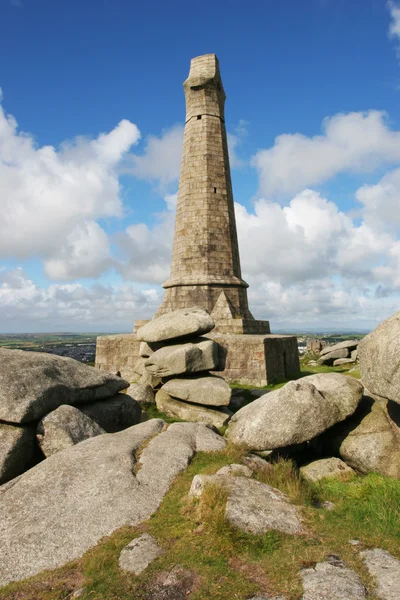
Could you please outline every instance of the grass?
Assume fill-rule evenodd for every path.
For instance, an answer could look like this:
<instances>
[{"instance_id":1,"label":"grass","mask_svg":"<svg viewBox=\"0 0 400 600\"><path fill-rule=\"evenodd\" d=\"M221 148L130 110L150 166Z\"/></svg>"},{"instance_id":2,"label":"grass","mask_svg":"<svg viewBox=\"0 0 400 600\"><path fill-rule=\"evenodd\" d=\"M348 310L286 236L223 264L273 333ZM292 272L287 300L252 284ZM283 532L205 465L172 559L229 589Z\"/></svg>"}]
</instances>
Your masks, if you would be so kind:
<instances>
[{"instance_id":1,"label":"grass","mask_svg":"<svg viewBox=\"0 0 400 600\"><path fill-rule=\"evenodd\" d=\"M187 469L177 477L156 514L139 527L125 527L103 540L80 560L50 573L43 573L25 582L14 584L0 590L0 600L66 600L77 587L84 587L83 600L146 600L153 597L147 593L159 572L171 570L175 565L180 565L194 575L194 590L187 596L192 600L243 600L257 594L283 595L292 600L298 600L302 592L300 569L326 559L329 554L336 554L359 573L373 598L371 581L358 554L361 549L368 547L381 547L400 559L400 481L375 474L364 476L357 475L345 482L327 478L318 484L311 484L301 480L294 462L280 459L254 474L257 479L280 489L299 507L306 531L306 535L290 536L273 531L259 537L243 533L230 526L224 519L227 492L214 485L208 486L200 500L189 500L188 494L193 477L198 473L213 474L224 465L240 462L245 450L228 444L224 451L213 453L198 453ZM138 577L119 571L118 556L124 546L145 531L153 535L164 550L163 554ZM332 501L336 507L331 512L317 507L317 501ZM348 543L352 538L360 541L356 547Z\"/></svg>"}]
</instances>

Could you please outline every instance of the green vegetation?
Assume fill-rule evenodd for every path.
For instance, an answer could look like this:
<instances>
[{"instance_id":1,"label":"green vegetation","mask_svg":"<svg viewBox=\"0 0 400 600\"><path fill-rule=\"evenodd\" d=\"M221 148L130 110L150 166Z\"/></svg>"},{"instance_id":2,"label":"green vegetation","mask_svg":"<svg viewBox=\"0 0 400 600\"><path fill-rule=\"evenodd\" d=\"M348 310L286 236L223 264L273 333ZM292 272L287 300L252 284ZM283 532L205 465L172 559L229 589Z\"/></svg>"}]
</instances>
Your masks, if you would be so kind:
<instances>
[{"instance_id":1,"label":"green vegetation","mask_svg":"<svg viewBox=\"0 0 400 600\"><path fill-rule=\"evenodd\" d=\"M191 600L230 600L234 598L242 600L258 593L287 596L291 600L297 600L301 594L300 569L326 559L329 554L336 554L360 574L372 598L371 582L359 556L360 550L369 547L381 547L400 559L400 481L373 474L366 476L353 476L347 481L327 479L315 486L302 481L294 464L281 459L255 474L256 479L277 487L287 494L292 502L300 506L306 534L298 536L289 536L273 531L258 537L242 533L230 526L224 519L226 493L216 486L208 486L200 500L193 501L188 498L188 492L194 475L198 473L213 474L224 465L241 461L243 450L228 445L224 451L210 454L199 453L185 472L178 476L155 515L139 527L125 527L104 539L80 560L49 573L43 573L24 583L12 584L0 592L0 600L66 600L74 589L84 587L83 600L152 600L151 591L160 572L167 572L178 564L192 575ZM124 546L144 532L148 532L156 538L165 552L138 577L119 571L118 556ZM321 501L329 501L335 504L333 511L319 508ZM356 538L360 543L355 546L347 542Z\"/></svg>"},{"instance_id":2,"label":"green vegetation","mask_svg":"<svg viewBox=\"0 0 400 600\"><path fill-rule=\"evenodd\" d=\"M103 334L97 333L82 333L78 334L68 333L39 333L37 334L0 334L0 347L12 349L17 349L42 350L49 346L53 347L74 344L74 345L95 343L98 336Z\"/></svg>"}]
</instances>

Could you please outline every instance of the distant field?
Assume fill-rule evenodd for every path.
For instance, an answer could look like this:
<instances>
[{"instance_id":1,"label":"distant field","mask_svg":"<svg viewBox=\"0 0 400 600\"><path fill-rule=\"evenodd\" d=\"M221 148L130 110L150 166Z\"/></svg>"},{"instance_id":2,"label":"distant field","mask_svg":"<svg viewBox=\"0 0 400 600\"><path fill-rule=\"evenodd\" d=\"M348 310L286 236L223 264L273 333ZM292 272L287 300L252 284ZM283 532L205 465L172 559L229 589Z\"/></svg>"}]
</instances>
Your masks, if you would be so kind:
<instances>
[{"instance_id":1,"label":"distant field","mask_svg":"<svg viewBox=\"0 0 400 600\"><path fill-rule=\"evenodd\" d=\"M75 345L96 343L96 336L103 335L100 333L81 333L77 334L63 333L50 333L46 334L42 333L40 334L0 334L0 347L3 347L13 349L44 349L47 345L52 347L58 345L62 346L71 344Z\"/></svg>"}]
</instances>

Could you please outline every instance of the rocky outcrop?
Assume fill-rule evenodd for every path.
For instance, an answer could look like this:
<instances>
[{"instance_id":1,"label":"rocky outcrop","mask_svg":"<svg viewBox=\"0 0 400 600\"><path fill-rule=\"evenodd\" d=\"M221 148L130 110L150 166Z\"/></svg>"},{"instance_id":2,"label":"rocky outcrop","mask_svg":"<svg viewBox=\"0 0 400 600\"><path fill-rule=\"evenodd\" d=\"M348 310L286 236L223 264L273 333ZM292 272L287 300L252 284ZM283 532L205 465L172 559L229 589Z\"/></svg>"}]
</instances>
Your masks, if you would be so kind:
<instances>
[{"instance_id":1,"label":"rocky outcrop","mask_svg":"<svg viewBox=\"0 0 400 600\"><path fill-rule=\"evenodd\" d=\"M391 400L400 404L400 354L399 350L400 328L400 310L391 317L383 322L373 331L362 340L358 348L361 378L367 389L372 393L383 398Z\"/></svg>"},{"instance_id":2,"label":"rocky outcrop","mask_svg":"<svg viewBox=\"0 0 400 600\"><path fill-rule=\"evenodd\" d=\"M305 479L312 482L315 482L327 477L332 477L341 478L350 475L354 473L353 469L337 457L333 457L331 458L327 458L314 461L300 468L300 475Z\"/></svg>"},{"instance_id":3,"label":"rocky outcrop","mask_svg":"<svg viewBox=\"0 0 400 600\"><path fill-rule=\"evenodd\" d=\"M290 534L296 534L303 533L300 517L297 508L290 504L286 496L276 489L268 485L249 478L235 475L235 469L232 469L231 474L220 472L215 475L196 475L192 482L189 496L199 499L208 485L219 486L226 490L228 494L225 512L225 518L237 528L245 532L259 535L271 530L275 530Z\"/></svg>"},{"instance_id":4,"label":"rocky outcrop","mask_svg":"<svg viewBox=\"0 0 400 600\"><path fill-rule=\"evenodd\" d=\"M174 339L185 336L198 336L210 332L215 326L214 322L210 315L203 309L195 307L192 308L173 311L160 316L150 321L145 325L138 329L137 335L138 339L147 342L156 342Z\"/></svg>"},{"instance_id":5,"label":"rocky outcrop","mask_svg":"<svg viewBox=\"0 0 400 600\"><path fill-rule=\"evenodd\" d=\"M218 348L216 343L211 340L204 339L195 342L191 342L184 344L176 344L163 347L152 354L145 362L145 368L152 374L159 377L165 377L183 374L187 374L216 369L218 365Z\"/></svg>"},{"instance_id":6,"label":"rocky outcrop","mask_svg":"<svg viewBox=\"0 0 400 600\"><path fill-rule=\"evenodd\" d=\"M321 447L323 452L339 455L349 466L363 473L378 472L384 475L400 478L400 430L389 414L387 406L384 402L377 401L370 397L364 396L355 413L343 422L335 426L319 438L318 443Z\"/></svg>"},{"instance_id":7,"label":"rocky outcrop","mask_svg":"<svg viewBox=\"0 0 400 600\"><path fill-rule=\"evenodd\" d=\"M35 427L23 426L16 427L16 426L0 423L0 485L16 477L38 462L39 456L35 435L36 432Z\"/></svg>"},{"instance_id":8,"label":"rocky outcrop","mask_svg":"<svg viewBox=\"0 0 400 600\"><path fill-rule=\"evenodd\" d=\"M78 405L111 397L119 391L128 387L129 383L118 377L98 370L71 359L45 353L0 349L0 420L12 423L26 423L40 419L63 404Z\"/></svg>"},{"instance_id":9,"label":"rocky outcrop","mask_svg":"<svg viewBox=\"0 0 400 600\"><path fill-rule=\"evenodd\" d=\"M306 377L298 381L290 382L280 389L266 394L240 410L231 418L226 435L229 440L236 444L242 444L253 450L270 450L308 441L354 413L362 397L363 387L358 380L335 373L324 373Z\"/></svg>"},{"instance_id":10,"label":"rocky outcrop","mask_svg":"<svg viewBox=\"0 0 400 600\"><path fill-rule=\"evenodd\" d=\"M124 525L137 525L151 516L157 508L176 475L186 468L196 451L209 451L222 450L225 440L203 425L191 423L175 423L162 433L165 423L159 419L154 419L115 434L106 434L89 439L50 457L0 490L0 546L3 550L0 565L0 585L26 578L45 569L53 569L79 557L102 538ZM136 452L148 441L137 464Z\"/></svg>"},{"instance_id":11,"label":"rocky outcrop","mask_svg":"<svg viewBox=\"0 0 400 600\"><path fill-rule=\"evenodd\" d=\"M320 357L318 361L318 365L332 365L337 366L348 363L337 361L348 359L349 363L357 361L357 349L359 342L358 340L347 340L336 344L327 346L325 346L320 352Z\"/></svg>"},{"instance_id":12,"label":"rocky outcrop","mask_svg":"<svg viewBox=\"0 0 400 600\"><path fill-rule=\"evenodd\" d=\"M181 419L185 421L204 423L219 428L224 427L233 414L225 407L220 407L216 409L197 404L193 404L175 399L165 392L164 387L156 393L156 403L158 410L166 414L167 416Z\"/></svg>"},{"instance_id":13,"label":"rocky outcrop","mask_svg":"<svg viewBox=\"0 0 400 600\"><path fill-rule=\"evenodd\" d=\"M44 455L48 457L62 450L92 437L106 433L98 424L78 409L72 406L67 405L63 405L49 414L40 421L37 430L37 438L41 449Z\"/></svg>"}]
</instances>

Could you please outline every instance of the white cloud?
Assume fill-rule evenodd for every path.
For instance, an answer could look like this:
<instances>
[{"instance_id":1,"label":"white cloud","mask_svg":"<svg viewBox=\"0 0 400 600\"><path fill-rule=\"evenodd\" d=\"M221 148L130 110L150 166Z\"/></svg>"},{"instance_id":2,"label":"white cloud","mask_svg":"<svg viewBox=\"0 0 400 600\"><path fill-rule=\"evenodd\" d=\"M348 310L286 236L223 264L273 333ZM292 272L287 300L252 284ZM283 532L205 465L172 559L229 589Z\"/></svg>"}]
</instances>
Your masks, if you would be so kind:
<instances>
[{"instance_id":1,"label":"white cloud","mask_svg":"<svg viewBox=\"0 0 400 600\"><path fill-rule=\"evenodd\" d=\"M238 151L243 140L248 134L247 125L248 127L248 123L245 119L240 119L237 125L234 129L234 132L227 132L227 138L229 155L230 167L234 169L243 167L247 162L239 156Z\"/></svg>"},{"instance_id":2,"label":"white cloud","mask_svg":"<svg viewBox=\"0 0 400 600\"><path fill-rule=\"evenodd\" d=\"M184 128L183 125L178 124L163 132L160 137L150 135L147 139L145 149L143 155L130 155L126 161L125 172L131 174L140 179L152 182L157 182L162 190L170 184L175 184L179 178Z\"/></svg>"},{"instance_id":3,"label":"white cloud","mask_svg":"<svg viewBox=\"0 0 400 600\"><path fill-rule=\"evenodd\" d=\"M79 284L53 284L46 288L38 287L20 268L0 272L0 331L40 331L52 331L62 330L73 331L79 330L110 331L131 331L135 318L151 318L161 301L161 296L153 290L145 292L138 290L133 284L124 284L116 286L96 284L86 287Z\"/></svg>"},{"instance_id":4,"label":"white cloud","mask_svg":"<svg viewBox=\"0 0 400 600\"><path fill-rule=\"evenodd\" d=\"M389 36L394 39L397 43L397 53L399 59L400 57L400 45L399 47L400 39L400 6L393 1L389 0L387 3L391 18L389 29Z\"/></svg>"},{"instance_id":5,"label":"white cloud","mask_svg":"<svg viewBox=\"0 0 400 600\"><path fill-rule=\"evenodd\" d=\"M141 134L135 124L122 120L111 132L99 135L96 139L77 138L61 145L59 149L49 146L37 147L32 135L18 131L17 123L13 116L7 115L0 104L0 257L11 257L21 259L39 257L45 260L47 270L54 277L64 275L69 279L82 276L82 261L74 261L78 268L75 272L73 256L79 247L85 251L91 246L100 251L102 261L107 245L104 232L93 222L101 217L118 216L122 214L118 168L124 156L133 144L138 142ZM94 271L86 277L99 274L99 261L91 256ZM64 259L68 262L64 267L61 263Z\"/></svg>"},{"instance_id":6,"label":"white cloud","mask_svg":"<svg viewBox=\"0 0 400 600\"><path fill-rule=\"evenodd\" d=\"M309 137L299 133L279 135L275 140L274 146L268 149L259 150L253 158L252 163L259 172L261 194L268 197L283 194L291 194L326 181L341 172L363 173L370 172L381 165L400 162L400 132L391 130L385 112L371 110L366 112L354 112L346 114L339 114L325 119L322 126L323 134Z\"/></svg>"},{"instance_id":7,"label":"white cloud","mask_svg":"<svg viewBox=\"0 0 400 600\"><path fill-rule=\"evenodd\" d=\"M363 216L365 221L373 227L379 230L385 230L398 231L400 227L400 213L399 209L400 203L400 167L385 174L378 183L371 185L365 185L359 188L356 193L356 198L363 206Z\"/></svg>"}]
</instances>

